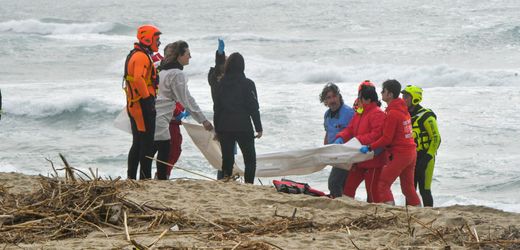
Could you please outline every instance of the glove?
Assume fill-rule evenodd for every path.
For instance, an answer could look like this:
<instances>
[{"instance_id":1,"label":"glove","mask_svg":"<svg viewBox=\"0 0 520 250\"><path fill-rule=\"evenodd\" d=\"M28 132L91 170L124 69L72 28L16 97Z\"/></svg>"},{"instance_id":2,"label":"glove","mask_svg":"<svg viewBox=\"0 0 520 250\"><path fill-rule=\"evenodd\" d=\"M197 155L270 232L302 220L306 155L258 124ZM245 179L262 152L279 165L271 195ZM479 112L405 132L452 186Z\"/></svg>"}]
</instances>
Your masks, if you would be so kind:
<instances>
[{"instance_id":1,"label":"glove","mask_svg":"<svg viewBox=\"0 0 520 250\"><path fill-rule=\"evenodd\" d=\"M344 144L344 141L342 137L339 137L335 140L334 140L333 144Z\"/></svg>"},{"instance_id":2,"label":"glove","mask_svg":"<svg viewBox=\"0 0 520 250\"><path fill-rule=\"evenodd\" d=\"M364 154L366 154L371 151L370 147L365 145L364 145L360 148L360 152Z\"/></svg>"},{"instance_id":3,"label":"glove","mask_svg":"<svg viewBox=\"0 0 520 250\"><path fill-rule=\"evenodd\" d=\"M224 52L225 45L223 40L219 38L218 39L218 51L217 49L218 54L222 55Z\"/></svg>"},{"instance_id":4,"label":"glove","mask_svg":"<svg viewBox=\"0 0 520 250\"><path fill-rule=\"evenodd\" d=\"M374 150L374 155L377 156L383 152L384 150L384 148L378 148Z\"/></svg>"},{"instance_id":5,"label":"glove","mask_svg":"<svg viewBox=\"0 0 520 250\"><path fill-rule=\"evenodd\" d=\"M175 115L175 120L179 121L189 116L191 114L187 111L182 111L184 112L180 112L176 117Z\"/></svg>"}]
</instances>

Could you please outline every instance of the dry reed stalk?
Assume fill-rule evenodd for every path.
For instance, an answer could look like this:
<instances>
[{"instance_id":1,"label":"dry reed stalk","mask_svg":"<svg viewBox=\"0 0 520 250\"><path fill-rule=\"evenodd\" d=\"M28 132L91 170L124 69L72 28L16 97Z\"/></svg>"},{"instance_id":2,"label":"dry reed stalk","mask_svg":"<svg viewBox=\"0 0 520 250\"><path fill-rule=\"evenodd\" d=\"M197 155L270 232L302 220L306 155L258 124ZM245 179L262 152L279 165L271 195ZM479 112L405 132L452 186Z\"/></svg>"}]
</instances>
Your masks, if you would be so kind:
<instances>
[{"instance_id":1,"label":"dry reed stalk","mask_svg":"<svg viewBox=\"0 0 520 250\"><path fill-rule=\"evenodd\" d=\"M447 246L449 245L444 238L440 231L431 227L432 226L428 226L423 222L416 218L412 216L410 218L423 227L427 229L433 233L436 236L444 242L445 246Z\"/></svg>"},{"instance_id":2,"label":"dry reed stalk","mask_svg":"<svg viewBox=\"0 0 520 250\"><path fill-rule=\"evenodd\" d=\"M211 180L215 180L215 179L198 173L187 169L176 166L167 162L162 161L152 157L148 156L145 156L148 158L157 162L164 164L173 168L179 169L192 174L205 178Z\"/></svg>"},{"instance_id":3,"label":"dry reed stalk","mask_svg":"<svg viewBox=\"0 0 520 250\"><path fill-rule=\"evenodd\" d=\"M157 239L147 246L148 248L152 248L155 244L169 232L169 228L166 229L161 233Z\"/></svg>"},{"instance_id":4,"label":"dry reed stalk","mask_svg":"<svg viewBox=\"0 0 520 250\"><path fill-rule=\"evenodd\" d=\"M209 223L214 226L220 228L218 229L224 230L224 228L220 225L213 222L198 214L196 214L196 216Z\"/></svg>"},{"instance_id":5,"label":"dry reed stalk","mask_svg":"<svg viewBox=\"0 0 520 250\"><path fill-rule=\"evenodd\" d=\"M73 171L65 158L60 152L59 155L63 162L65 166L67 180L69 177L74 184L76 182Z\"/></svg>"}]
</instances>

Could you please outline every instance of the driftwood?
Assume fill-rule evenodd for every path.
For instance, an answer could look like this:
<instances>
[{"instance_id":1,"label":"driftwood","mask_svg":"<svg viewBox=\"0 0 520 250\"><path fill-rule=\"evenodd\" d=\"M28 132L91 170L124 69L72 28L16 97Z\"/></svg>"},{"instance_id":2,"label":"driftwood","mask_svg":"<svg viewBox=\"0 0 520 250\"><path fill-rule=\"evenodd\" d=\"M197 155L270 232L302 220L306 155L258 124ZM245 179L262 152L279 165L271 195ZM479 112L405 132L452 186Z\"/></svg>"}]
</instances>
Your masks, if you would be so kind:
<instances>
[{"instance_id":1,"label":"driftwood","mask_svg":"<svg viewBox=\"0 0 520 250\"><path fill-rule=\"evenodd\" d=\"M394 232L401 241L389 242L387 247L392 248L424 246L434 246L447 248L456 247L511 249L520 249L520 230L513 226L507 228L497 227L486 231L469 225L448 227L435 225L435 220L423 222L407 209L405 213L396 214L389 209L382 212L374 211L353 218L345 217L330 223L319 223L301 215L295 207L291 214L281 215L276 209L272 217L264 218L222 218L212 219L201 214L187 214L165 205L158 201L147 201L140 204L125 197L125 192L135 188L143 188L138 182L130 180L110 179L103 179L98 176L97 171L90 170L90 175L71 167L62 155L65 167L57 170L49 159L54 175L50 177L40 176L40 189L30 194L16 195L9 193L9 188L0 184L0 243L8 244L31 243L75 237L83 237L94 231L99 231L106 237L125 237L128 245L138 249L169 248L161 240L182 235L202 237L207 247L214 243L218 248L237 249L281 249L283 248L265 240L255 240L285 233L301 232L303 233L328 231L333 232L344 232L348 240L352 244L349 248L363 249L363 246L356 244L356 232L371 231L393 227L402 229ZM134 238L139 235L150 238L147 242L139 242ZM64 177L58 177L60 172L65 172Z\"/></svg>"}]
</instances>

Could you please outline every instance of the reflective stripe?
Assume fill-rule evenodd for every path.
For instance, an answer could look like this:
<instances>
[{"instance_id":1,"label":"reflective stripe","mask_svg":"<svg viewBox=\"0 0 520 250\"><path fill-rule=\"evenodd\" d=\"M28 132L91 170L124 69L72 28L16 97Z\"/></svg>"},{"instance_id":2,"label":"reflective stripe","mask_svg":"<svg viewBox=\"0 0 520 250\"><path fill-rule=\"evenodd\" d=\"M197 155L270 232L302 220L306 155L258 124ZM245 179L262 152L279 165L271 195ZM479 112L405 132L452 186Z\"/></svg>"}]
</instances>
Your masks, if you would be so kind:
<instances>
[{"instance_id":1,"label":"reflective stripe","mask_svg":"<svg viewBox=\"0 0 520 250\"><path fill-rule=\"evenodd\" d=\"M134 77L129 75L128 74L125 78L126 81L130 82L130 83L135 81ZM146 82L147 86L152 86L153 83L152 83L151 79L145 79L145 84Z\"/></svg>"},{"instance_id":2,"label":"reflective stripe","mask_svg":"<svg viewBox=\"0 0 520 250\"><path fill-rule=\"evenodd\" d=\"M435 116L435 115L432 111L428 109L422 108L417 114L412 117L412 122L413 134L414 140L417 146L417 151L426 150L428 149L430 145L432 140L429 136L424 126L424 124L425 120L431 116Z\"/></svg>"},{"instance_id":3,"label":"reflective stripe","mask_svg":"<svg viewBox=\"0 0 520 250\"><path fill-rule=\"evenodd\" d=\"M127 90L125 87L124 91L127 96L127 101L131 103L133 103L137 102L141 99L143 98L140 96L139 96L135 98L128 98L128 95Z\"/></svg>"},{"instance_id":4,"label":"reflective stripe","mask_svg":"<svg viewBox=\"0 0 520 250\"><path fill-rule=\"evenodd\" d=\"M147 87L152 87L154 91L149 95L157 95L156 86L154 82L157 78L157 72L153 64L153 62L149 54L145 53L142 48L140 49L136 47L128 54L125 63L125 74L123 80L122 87L124 91L127 98L127 102L131 108L134 103L138 102L142 97L132 83L135 82L135 78L128 74L128 64L132 56L137 52L141 52L145 54L148 58L151 68L151 74L150 78L144 79Z\"/></svg>"}]
</instances>

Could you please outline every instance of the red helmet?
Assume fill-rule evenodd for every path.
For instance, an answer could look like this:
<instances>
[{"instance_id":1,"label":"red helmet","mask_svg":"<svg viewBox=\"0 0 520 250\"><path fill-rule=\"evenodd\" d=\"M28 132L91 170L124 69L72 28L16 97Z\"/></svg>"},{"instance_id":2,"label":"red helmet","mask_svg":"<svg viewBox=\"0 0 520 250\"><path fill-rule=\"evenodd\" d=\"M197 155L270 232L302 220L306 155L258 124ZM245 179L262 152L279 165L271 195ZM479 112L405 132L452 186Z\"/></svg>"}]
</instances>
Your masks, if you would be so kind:
<instances>
[{"instance_id":1,"label":"red helmet","mask_svg":"<svg viewBox=\"0 0 520 250\"><path fill-rule=\"evenodd\" d=\"M371 82L369 81L371 80L366 80L361 83L360 84L358 88L358 94L360 90L361 92L362 87L365 86L370 86L375 87L375 85Z\"/></svg>"},{"instance_id":2,"label":"red helmet","mask_svg":"<svg viewBox=\"0 0 520 250\"><path fill-rule=\"evenodd\" d=\"M138 28L137 33L137 38L140 43L151 48L153 52L158 52L158 46L157 40L159 39L159 35L161 35L162 34L158 28L152 25L143 25Z\"/></svg>"}]
</instances>

